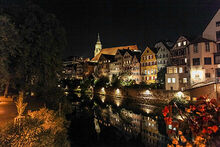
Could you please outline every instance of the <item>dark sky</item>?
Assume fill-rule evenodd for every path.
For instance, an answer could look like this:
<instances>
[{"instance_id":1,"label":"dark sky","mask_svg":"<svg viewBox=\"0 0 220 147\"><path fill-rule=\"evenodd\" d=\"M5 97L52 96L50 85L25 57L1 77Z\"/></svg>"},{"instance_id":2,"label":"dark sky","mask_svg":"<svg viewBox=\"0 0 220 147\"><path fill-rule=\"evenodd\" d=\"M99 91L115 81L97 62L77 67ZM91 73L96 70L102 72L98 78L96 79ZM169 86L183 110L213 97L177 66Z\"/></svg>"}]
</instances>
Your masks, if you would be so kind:
<instances>
[{"instance_id":1,"label":"dark sky","mask_svg":"<svg viewBox=\"0 0 220 147\"><path fill-rule=\"evenodd\" d=\"M97 40L97 33L100 32L101 41L104 48L115 46L137 44L141 50L144 50L147 45L152 46L156 41L167 39L175 41L179 35L196 36L200 35L202 31L220 6L220 0L37 0L39 5L44 8L47 12L54 13L66 29L68 40L68 46L64 54L66 56L71 55L75 55L89 57L93 57L94 47Z\"/></svg>"}]
</instances>

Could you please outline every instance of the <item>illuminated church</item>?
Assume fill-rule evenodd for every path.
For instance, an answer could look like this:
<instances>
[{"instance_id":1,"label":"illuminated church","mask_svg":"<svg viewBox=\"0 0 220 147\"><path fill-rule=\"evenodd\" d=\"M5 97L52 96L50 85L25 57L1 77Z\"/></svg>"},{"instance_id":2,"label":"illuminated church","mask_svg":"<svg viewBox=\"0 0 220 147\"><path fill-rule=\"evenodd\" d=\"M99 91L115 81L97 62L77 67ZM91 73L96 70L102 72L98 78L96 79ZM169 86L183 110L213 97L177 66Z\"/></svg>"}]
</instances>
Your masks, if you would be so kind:
<instances>
[{"instance_id":1,"label":"illuminated church","mask_svg":"<svg viewBox=\"0 0 220 147\"><path fill-rule=\"evenodd\" d=\"M139 49L138 48L137 45L121 46L117 47L107 48L102 49L102 45L101 43L99 34L98 33L98 38L96 43L94 52L94 56L91 60L91 61L96 62L98 62L99 59L102 54L111 55L115 55L117 51L117 50L121 50L126 49L135 51Z\"/></svg>"}]
</instances>

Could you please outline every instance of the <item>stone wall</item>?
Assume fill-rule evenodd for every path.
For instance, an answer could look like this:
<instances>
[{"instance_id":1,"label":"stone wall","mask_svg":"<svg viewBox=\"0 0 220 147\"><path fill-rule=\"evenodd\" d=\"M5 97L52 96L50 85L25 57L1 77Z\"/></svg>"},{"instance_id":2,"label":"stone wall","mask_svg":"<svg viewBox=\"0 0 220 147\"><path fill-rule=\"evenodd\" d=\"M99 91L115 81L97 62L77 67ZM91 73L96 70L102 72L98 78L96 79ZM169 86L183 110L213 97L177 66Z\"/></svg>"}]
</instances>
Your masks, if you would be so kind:
<instances>
[{"instance_id":1,"label":"stone wall","mask_svg":"<svg viewBox=\"0 0 220 147\"><path fill-rule=\"evenodd\" d=\"M113 96L120 97L138 98L141 99L149 99L156 100L167 101L167 102L173 98L177 95L178 91L169 91L158 89L154 89L140 88L131 88L123 87L119 88L109 87L107 88L96 88L95 87L94 92L100 94ZM180 92L182 93L184 97L190 96L190 93L186 91L184 92Z\"/></svg>"}]
</instances>

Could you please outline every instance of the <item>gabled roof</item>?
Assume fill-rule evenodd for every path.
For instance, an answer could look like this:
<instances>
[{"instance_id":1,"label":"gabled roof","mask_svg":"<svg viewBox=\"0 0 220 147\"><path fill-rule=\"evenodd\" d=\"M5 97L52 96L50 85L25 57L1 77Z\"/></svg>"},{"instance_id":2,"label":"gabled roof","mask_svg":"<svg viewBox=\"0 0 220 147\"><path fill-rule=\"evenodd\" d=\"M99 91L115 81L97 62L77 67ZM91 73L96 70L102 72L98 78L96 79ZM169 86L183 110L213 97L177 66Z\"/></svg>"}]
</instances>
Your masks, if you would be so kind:
<instances>
[{"instance_id":1,"label":"gabled roof","mask_svg":"<svg viewBox=\"0 0 220 147\"><path fill-rule=\"evenodd\" d=\"M114 59L114 55L112 55L102 54L100 57L100 58L103 57L108 60L109 60L113 61Z\"/></svg>"},{"instance_id":2,"label":"gabled roof","mask_svg":"<svg viewBox=\"0 0 220 147\"><path fill-rule=\"evenodd\" d=\"M215 41L204 38L200 36L201 37L198 37L192 41L191 40L191 44L199 43L204 42L215 42Z\"/></svg>"},{"instance_id":3,"label":"gabled roof","mask_svg":"<svg viewBox=\"0 0 220 147\"><path fill-rule=\"evenodd\" d=\"M116 54L117 50L129 49L130 50L138 50L138 49L137 45L131 45L127 46L123 46L110 48L105 48L101 50L99 54L97 54L94 58L93 57L91 61L95 62L98 61L101 55L101 54L114 55Z\"/></svg>"}]
</instances>

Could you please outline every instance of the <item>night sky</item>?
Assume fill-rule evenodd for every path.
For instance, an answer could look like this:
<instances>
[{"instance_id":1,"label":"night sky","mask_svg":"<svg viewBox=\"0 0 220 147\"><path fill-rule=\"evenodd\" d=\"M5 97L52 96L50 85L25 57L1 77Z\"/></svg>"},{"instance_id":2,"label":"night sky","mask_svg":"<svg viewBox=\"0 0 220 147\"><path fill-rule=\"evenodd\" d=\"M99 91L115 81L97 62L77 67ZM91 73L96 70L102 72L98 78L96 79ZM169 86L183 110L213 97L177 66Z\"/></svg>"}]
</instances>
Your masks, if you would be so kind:
<instances>
[{"instance_id":1,"label":"night sky","mask_svg":"<svg viewBox=\"0 0 220 147\"><path fill-rule=\"evenodd\" d=\"M64 56L72 55L88 57L92 58L94 51L94 46L97 40L97 33L100 33L101 41L104 49L105 48L117 46L137 44L140 50L144 50L147 45L151 46L156 42L160 40L170 40L175 41L179 35L194 36L199 36L220 6L220 0L125 0L127 1L121 0L36 0L39 5L48 12L55 14L65 28L67 33L68 42L68 46L64 52Z\"/></svg>"}]
</instances>

